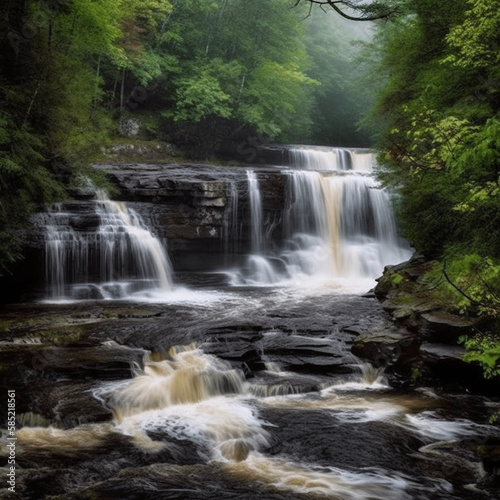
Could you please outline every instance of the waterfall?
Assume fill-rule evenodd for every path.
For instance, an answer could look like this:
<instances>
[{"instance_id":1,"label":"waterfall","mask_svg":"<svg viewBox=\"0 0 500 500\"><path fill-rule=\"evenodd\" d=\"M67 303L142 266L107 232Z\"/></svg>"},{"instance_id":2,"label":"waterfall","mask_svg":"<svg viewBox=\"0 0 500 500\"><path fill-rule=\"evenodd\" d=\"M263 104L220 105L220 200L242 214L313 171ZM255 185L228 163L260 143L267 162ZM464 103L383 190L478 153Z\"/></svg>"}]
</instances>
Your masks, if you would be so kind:
<instances>
[{"instance_id":1,"label":"waterfall","mask_svg":"<svg viewBox=\"0 0 500 500\"><path fill-rule=\"evenodd\" d=\"M248 194L250 215L251 248L252 252L248 257L245 273L250 282L257 284L271 284L277 282L277 276L272 263L267 256L264 255L265 241L266 239L263 234L262 206L262 202L258 179L254 171L247 171Z\"/></svg>"},{"instance_id":2,"label":"waterfall","mask_svg":"<svg viewBox=\"0 0 500 500\"><path fill-rule=\"evenodd\" d=\"M354 150L343 148L309 147L302 146L289 148L290 168L281 172L287 176L286 191L286 204L283 208L283 238L276 252L264 251L262 235L270 232L263 222L263 209L257 177L253 171L247 171L251 220L251 253L248 258L248 267L236 273L235 282L240 284L264 285L297 281L310 276L321 280L334 279L374 279L381 275L385 266L407 260L411 255L411 248L398 237L396 222L391 208L389 194L378 185L373 176L374 154L368 150Z\"/></svg>"},{"instance_id":3,"label":"waterfall","mask_svg":"<svg viewBox=\"0 0 500 500\"><path fill-rule=\"evenodd\" d=\"M294 169L324 171L347 171L351 170L371 172L373 168L374 160L373 154L368 150L362 149L335 148L319 146L314 147L310 146L294 146L289 149L290 164Z\"/></svg>"},{"instance_id":4,"label":"waterfall","mask_svg":"<svg viewBox=\"0 0 500 500\"><path fill-rule=\"evenodd\" d=\"M63 212L60 206L48 213L46 221L45 272L47 287L47 297L51 300L107 299L129 298L132 293L147 290L170 291L172 287L172 272L170 263L162 244L148 229L139 215L123 203L111 201L102 191L97 191L93 205L97 227L81 231L74 229L75 221L71 221L72 214Z\"/></svg>"},{"instance_id":5,"label":"waterfall","mask_svg":"<svg viewBox=\"0 0 500 500\"><path fill-rule=\"evenodd\" d=\"M251 239L252 253L259 254L262 252L262 207L261 196L257 177L254 171L247 171L248 188L250 208L251 234Z\"/></svg>"},{"instance_id":6,"label":"waterfall","mask_svg":"<svg viewBox=\"0 0 500 500\"><path fill-rule=\"evenodd\" d=\"M45 280L48 297L53 299L65 297L65 290L67 282L88 281L88 264L89 248L88 241L74 230L69 224L68 214L63 212L60 205L56 205L55 209L47 214L47 219L44 225L46 229L45 246Z\"/></svg>"}]
</instances>

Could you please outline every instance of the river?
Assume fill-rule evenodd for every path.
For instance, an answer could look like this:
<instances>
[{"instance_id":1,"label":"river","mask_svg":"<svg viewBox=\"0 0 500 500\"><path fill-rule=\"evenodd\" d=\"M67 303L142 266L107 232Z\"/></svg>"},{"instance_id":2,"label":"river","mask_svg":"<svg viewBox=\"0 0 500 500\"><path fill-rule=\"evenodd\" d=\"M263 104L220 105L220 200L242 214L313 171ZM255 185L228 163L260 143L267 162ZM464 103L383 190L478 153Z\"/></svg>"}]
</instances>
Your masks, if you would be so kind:
<instances>
[{"instance_id":1,"label":"river","mask_svg":"<svg viewBox=\"0 0 500 500\"><path fill-rule=\"evenodd\" d=\"M150 232L142 217L128 204L111 201L102 192L93 200L98 230L88 234L76 231L67 221L70 216L61 206L44 218L47 229L45 252L45 292L41 300L5 306L1 315L2 333L1 354L10 389L16 390L17 485L12 498L103 499L297 499L376 500L492 498L480 486L487 475L476 449L488 439L500 437L499 429L487 424L492 402L488 397L414 385L399 390L390 385L384 369L390 360L373 365L353 355L350 348L358 335L396 330L370 290L384 266L409 257L412 251L399 237L386 195L374 186L366 158L336 151L334 167L324 167L325 156L332 156L332 151L316 150L305 156L301 147L287 175L287 203L278 222L266 213L259 185L259 168L245 168L227 190L233 194L221 224L227 234L242 231L238 215L244 194L236 188L245 185L247 201L246 255L232 251L233 243L222 242L224 267L208 272L176 271L163 243ZM280 225L279 237L273 234L273 225Z\"/></svg>"}]
</instances>

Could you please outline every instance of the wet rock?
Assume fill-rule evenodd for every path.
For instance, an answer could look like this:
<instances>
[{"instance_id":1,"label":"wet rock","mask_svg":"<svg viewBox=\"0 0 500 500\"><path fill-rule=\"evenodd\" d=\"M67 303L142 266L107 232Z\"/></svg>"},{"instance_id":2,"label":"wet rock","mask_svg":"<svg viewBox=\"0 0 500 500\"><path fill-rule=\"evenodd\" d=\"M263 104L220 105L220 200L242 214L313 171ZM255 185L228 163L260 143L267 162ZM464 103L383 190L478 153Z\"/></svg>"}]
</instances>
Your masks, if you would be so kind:
<instances>
[{"instance_id":1,"label":"wet rock","mask_svg":"<svg viewBox=\"0 0 500 500\"><path fill-rule=\"evenodd\" d=\"M85 422L96 422L109 419L111 414L92 394L92 389L101 381L131 378L133 366L142 366L144 353L143 349L133 349L117 346L80 347L64 348L51 347L47 348L25 345L14 350L3 350L0 354L0 361L9 384L9 389L15 389L24 395L18 401L16 409L19 413L33 412L38 413L50 422L63 427L73 427Z\"/></svg>"},{"instance_id":2,"label":"wet rock","mask_svg":"<svg viewBox=\"0 0 500 500\"><path fill-rule=\"evenodd\" d=\"M456 342L460 336L470 333L474 325L479 321L476 319L451 314L444 311L434 311L421 314L422 319L426 322L427 332L429 338L436 342Z\"/></svg>"},{"instance_id":3,"label":"wet rock","mask_svg":"<svg viewBox=\"0 0 500 500\"><path fill-rule=\"evenodd\" d=\"M265 366L260 354L255 346L249 342L239 341L233 341L235 342L203 344L203 350L208 354L214 355L222 359L229 361L233 366L242 370L246 376L250 376L257 371L263 370Z\"/></svg>"},{"instance_id":4,"label":"wet rock","mask_svg":"<svg viewBox=\"0 0 500 500\"><path fill-rule=\"evenodd\" d=\"M495 438L491 437L477 447L477 452L482 461L486 474L484 478L478 483L478 487L483 490L485 490L490 494L490 498L500 498L500 438Z\"/></svg>"},{"instance_id":5,"label":"wet rock","mask_svg":"<svg viewBox=\"0 0 500 500\"><path fill-rule=\"evenodd\" d=\"M268 487L257 481L252 481L251 476L246 480L244 472L237 475L232 474L225 469L223 465L214 463L209 465L196 465L184 466L161 464L123 469L116 477L93 485L93 487L81 490L82 500L91 497L121 500L130 500L153 497L159 500L205 500L209 499L232 500L291 500L290 492ZM293 498L297 500L304 500L311 499L310 495L293 492ZM56 500L75 500L75 496L65 495Z\"/></svg>"},{"instance_id":6,"label":"wet rock","mask_svg":"<svg viewBox=\"0 0 500 500\"><path fill-rule=\"evenodd\" d=\"M263 370L265 366L261 355L261 351L258 347L258 343L262 338L262 327L258 325L238 324L233 325L221 325L217 327L209 329L206 333L205 341L202 346L204 351L208 354L215 355L230 362L235 367L243 370L246 376L250 376L257 371Z\"/></svg>"},{"instance_id":7,"label":"wet rock","mask_svg":"<svg viewBox=\"0 0 500 500\"><path fill-rule=\"evenodd\" d=\"M101 346L91 347L67 348L48 348L35 353L37 369L56 374L58 378L82 380L96 378L100 379L115 380L132 377L132 366L143 366L143 358L146 352L141 349L132 349L114 344L106 344Z\"/></svg>"},{"instance_id":8,"label":"wet rock","mask_svg":"<svg viewBox=\"0 0 500 500\"><path fill-rule=\"evenodd\" d=\"M79 487L84 489L83 485L97 485L120 476L122 470L132 467L137 470L155 463L168 464L181 464L188 467L202 462L195 445L188 442L171 439L167 446L155 452L140 449L134 443L132 438L118 433L108 433L98 442L90 440L85 444L85 428L81 433L79 442L71 446L71 436L64 445L64 437L59 442L57 434L48 446L44 447L31 446L29 441L25 440L22 446L22 454L19 458L18 488L22 493L22 500L39 500L43 492L48 491L52 495L63 495L55 498L87 499L92 497L85 493L80 497L78 493ZM143 498L144 493L130 497L127 489L128 485L124 482L125 488L120 494L124 495L116 498ZM146 488L143 483L143 493Z\"/></svg>"},{"instance_id":9,"label":"wet rock","mask_svg":"<svg viewBox=\"0 0 500 500\"><path fill-rule=\"evenodd\" d=\"M422 356L426 359L447 360L461 362L463 363L462 358L466 351L462 346L456 345L443 344L431 343L422 343L419 349Z\"/></svg>"},{"instance_id":10,"label":"wet rock","mask_svg":"<svg viewBox=\"0 0 500 500\"><path fill-rule=\"evenodd\" d=\"M344 332L355 334L358 335L362 335L366 333L366 329L365 331L362 327L356 326L350 326L342 328Z\"/></svg>"},{"instance_id":11,"label":"wet rock","mask_svg":"<svg viewBox=\"0 0 500 500\"><path fill-rule=\"evenodd\" d=\"M271 434L271 446L268 452L272 455L282 455L299 458L306 462L324 465L331 463L342 469L365 467L381 467L415 474L415 463L408 455L402 456L401 452L409 453L421 446L421 442L402 429L398 429L386 422L345 423L338 419L334 410L325 413L318 410L264 408L261 413L264 420L272 425L268 430ZM399 458L397 464L393 461L396 454ZM365 446L368 441L371 446Z\"/></svg>"},{"instance_id":12,"label":"wet rock","mask_svg":"<svg viewBox=\"0 0 500 500\"><path fill-rule=\"evenodd\" d=\"M30 395L26 389L21 389L29 398L29 410L36 412L50 424L58 428L69 429L85 424L90 424L99 422L110 421L112 417L111 411L103 406L93 395L92 391L97 388L98 384L86 382L55 382L43 379L38 379L36 392Z\"/></svg>"},{"instance_id":13,"label":"wet rock","mask_svg":"<svg viewBox=\"0 0 500 500\"><path fill-rule=\"evenodd\" d=\"M415 352L416 340L414 336L397 330L387 330L376 333L361 335L356 338L351 348L352 353L362 358L369 360L378 367L383 367L400 362L403 358L408 357Z\"/></svg>"},{"instance_id":14,"label":"wet rock","mask_svg":"<svg viewBox=\"0 0 500 500\"><path fill-rule=\"evenodd\" d=\"M284 336L286 335L271 335L265 337L262 342L262 348L266 359L277 363L285 369L309 373L339 372L339 370L343 373L349 371L346 361L346 353L342 345L336 343L329 339L320 339L304 337L296 335Z\"/></svg>"},{"instance_id":15,"label":"wet rock","mask_svg":"<svg viewBox=\"0 0 500 500\"><path fill-rule=\"evenodd\" d=\"M467 441L449 442L442 441L423 446L415 456L421 459L422 468L429 477L443 478L455 486L461 486L476 483L484 478L485 472L479 458L473 449L469 449Z\"/></svg>"},{"instance_id":16,"label":"wet rock","mask_svg":"<svg viewBox=\"0 0 500 500\"><path fill-rule=\"evenodd\" d=\"M490 472L495 470L500 471L500 438L489 438L483 443L478 447L478 453L481 458L486 469Z\"/></svg>"}]
</instances>

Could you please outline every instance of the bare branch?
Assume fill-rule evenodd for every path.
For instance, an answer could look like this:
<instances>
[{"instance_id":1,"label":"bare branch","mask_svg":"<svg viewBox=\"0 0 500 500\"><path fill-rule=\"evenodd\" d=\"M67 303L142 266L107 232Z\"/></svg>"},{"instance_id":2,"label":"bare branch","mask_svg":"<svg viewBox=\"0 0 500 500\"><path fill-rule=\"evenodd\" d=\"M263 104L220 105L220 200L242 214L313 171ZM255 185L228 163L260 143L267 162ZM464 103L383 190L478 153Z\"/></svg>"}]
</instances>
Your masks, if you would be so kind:
<instances>
[{"instance_id":1,"label":"bare branch","mask_svg":"<svg viewBox=\"0 0 500 500\"><path fill-rule=\"evenodd\" d=\"M491 303L486 303L483 301L478 301L474 299L461 289L454 283L450 279L446 271L446 260L443 263L443 274L447 282L457 291L474 305L483 307L492 310L499 311L500 307ZM483 282L482 278L480 277Z\"/></svg>"},{"instance_id":2,"label":"bare branch","mask_svg":"<svg viewBox=\"0 0 500 500\"><path fill-rule=\"evenodd\" d=\"M310 17L311 15L312 10L313 6L313 5L314 4L310 3L308 14L303 18L300 20L303 21ZM295 7L297 4L296 2ZM299 0L298 0L299 2L301 1Z\"/></svg>"},{"instance_id":3,"label":"bare branch","mask_svg":"<svg viewBox=\"0 0 500 500\"><path fill-rule=\"evenodd\" d=\"M399 11L396 9L386 9L376 3L372 6L362 6L356 5L349 1L345 0L303 0L313 4L318 4L324 11L324 6L328 6L330 7L343 18L354 21L373 21L383 19L388 19ZM366 13L365 15L357 16L349 14L342 10L341 6L349 8L357 12L362 12ZM296 0L295 7L299 4L301 0ZM370 12L376 12L371 15ZM380 10L380 13L375 11Z\"/></svg>"},{"instance_id":4,"label":"bare branch","mask_svg":"<svg viewBox=\"0 0 500 500\"><path fill-rule=\"evenodd\" d=\"M442 271L445 278L448 283L457 291L463 296L471 302L471 304L482 305L477 301L471 297L457 286L456 284L452 282L448 275L446 271L446 261L444 261L443 264L443 269Z\"/></svg>"}]
</instances>

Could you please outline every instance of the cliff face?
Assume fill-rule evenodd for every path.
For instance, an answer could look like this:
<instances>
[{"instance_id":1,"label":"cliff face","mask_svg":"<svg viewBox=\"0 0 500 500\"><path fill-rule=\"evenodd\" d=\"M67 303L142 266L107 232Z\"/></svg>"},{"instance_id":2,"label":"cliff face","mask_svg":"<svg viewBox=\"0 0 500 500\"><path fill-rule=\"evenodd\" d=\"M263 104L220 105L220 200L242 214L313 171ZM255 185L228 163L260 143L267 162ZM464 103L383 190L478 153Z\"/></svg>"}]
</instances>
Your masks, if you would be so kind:
<instances>
[{"instance_id":1,"label":"cliff face","mask_svg":"<svg viewBox=\"0 0 500 500\"><path fill-rule=\"evenodd\" d=\"M269 223L270 230L269 239L270 244L281 239L281 225L282 213L286 203L285 186L288 178L280 169L269 167L222 167L187 164L112 164L95 166L107 173L109 178L118 187L118 194L113 196L114 200L126 203L128 209L139 214L153 234L159 238L165 246L176 272L193 271L212 271L222 269L230 265L237 265L250 248L251 224L247 171L254 170L258 180L262 204L262 218ZM68 238L91 237L98 230L99 218L95 209L94 193L90 190L84 189L74 192L74 199L57 207L50 213L39 213L33 219L34 224L28 235L25 251L26 259L15 272L15 288L35 290L35 296L41 292L45 278L44 247L49 236L47 228L52 225L71 234ZM6 282L6 289L14 285Z\"/></svg>"},{"instance_id":2,"label":"cliff face","mask_svg":"<svg viewBox=\"0 0 500 500\"><path fill-rule=\"evenodd\" d=\"M239 167L219 167L199 165L102 165L97 168L105 170L120 190L120 194L113 198L126 202L128 207L138 212L153 232L167 242L168 252L176 271L192 270L205 271L221 268L229 260L237 260L239 255L248 252L250 236L250 217L247 168ZM262 199L263 220L280 220L285 202L285 189L286 177L279 169L256 167L255 171L257 175ZM280 229L276 226L271 237L275 240L280 238Z\"/></svg>"}]
</instances>

